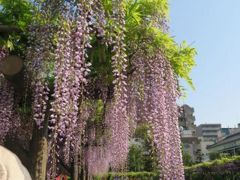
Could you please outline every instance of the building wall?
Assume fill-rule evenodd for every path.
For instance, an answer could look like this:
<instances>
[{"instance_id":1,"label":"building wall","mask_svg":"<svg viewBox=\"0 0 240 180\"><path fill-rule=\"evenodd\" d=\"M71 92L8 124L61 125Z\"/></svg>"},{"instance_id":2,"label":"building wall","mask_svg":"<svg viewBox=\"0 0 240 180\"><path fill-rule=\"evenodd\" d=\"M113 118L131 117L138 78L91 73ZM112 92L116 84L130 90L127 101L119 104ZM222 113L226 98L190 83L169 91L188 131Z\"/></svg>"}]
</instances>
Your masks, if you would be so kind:
<instances>
[{"instance_id":1,"label":"building wall","mask_svg":"<svg viewBox=\"0 0 240 180\"><path fill-rule=\"evenodd\" d=\"M198 137L198 138L200 141L199 146L201 150L202 157L202 161L204 161L204 162L209 160L209 153L210 153L208 149L207 148L208 146L214 144L214 141L209 141L205 139L203 138L205 137Z\"/></svg>"},{"instance_id":2,"label":"building wall","mask_svg":"<svg viewBox=\"0 0 240 180\"><path fill-rule=\"evenodd\" d=\"M207 148L207 146L214 144L218 140L220 129L221 131L221 124L202 124L197 127L197 135L200 141L200 147L202 155L203 162L204 161L208 161L209 159L209 152Z\"/></svg>"},{"instance_id":3,"label":"building wall","mask_svg":"<svg viewBox=\"0 0 240 180\"><path fill-rule=\"evenodd\" d=\"M181 108L181 115L179 119L179 124L181 131L181 138L183 146L183 150L188 153L191 157L193 162L195 162L197 159L197 155L196 153L199 148L199 144L198 139L196 135L196 129L194 112L194 108L191 107L187 105L183 105Z\"/></svg>"},{"instance_id":4,"label":"building wall","mask_svg":"<svg viewBox=\"0 0 240 180\"><path fill-rule=\"evenodd\" d=\"M240 132L240 128L221 128L221 130L219 132L217 141L219 141L230 135L235 133Z\"/></svg>"},{"instance_id":5,"label":"building wall","mask_svg":"<svg viewBox=\"0 0 240 180\"><path fill-rule=\"evenodd\" d=\"M197 136L202 137L205 139L203 140L210 141L216 141L218 136L219 136L219 132L221 129L221 124L202 124L197 127Z\"/></svg>"},{"instance_id":6,"label":"building wall","mask_svg":"<svg viewBox=\"0 0 240 180\"><path fill-rule=\"evenodd\" d=\"M179 120L179 125L184 128L182 129L189 130L196 130L195 120L195 116L193 115L194 113L194 108L191 107L187 105L183 105L181 108L181 114Z\"/></svg>"},{"instance_id":7,"label":"building wall","mask_svg":"<svg viewBox=\"0 0 240 180\"><path fill-rule=\"evenodd\" d=\"M216 143L212 145L208 146L208 148L209 152L214 153L229 153L233 155L239 154L240 148L240 132L236 132L236 133L230 135L222 139Z\"/></svg>"},{"instance_id":8,"label":"building wall","mask_svg":"<svg viewBox=\"0 0 240 180\"><path fill-rule=\"evenodd\" d=\"M196 162L197 160L197 151L199 148L199 143L197 142L195 143L183 143L183 148L184 146L183 150L188 153L191 157L193 162Z\"/></svg>"}]
</instances>

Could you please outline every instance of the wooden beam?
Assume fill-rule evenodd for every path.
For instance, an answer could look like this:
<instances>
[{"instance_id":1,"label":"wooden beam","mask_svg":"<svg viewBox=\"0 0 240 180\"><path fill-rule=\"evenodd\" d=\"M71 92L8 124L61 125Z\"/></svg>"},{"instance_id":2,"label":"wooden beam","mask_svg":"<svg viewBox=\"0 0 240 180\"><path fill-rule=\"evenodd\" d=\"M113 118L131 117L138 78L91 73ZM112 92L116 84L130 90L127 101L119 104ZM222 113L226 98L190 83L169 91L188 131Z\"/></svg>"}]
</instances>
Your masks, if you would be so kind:
<instances>
[{"instance_id":1,"label":"wooden beam","mask_svg":"<svg viewBox=\"0 0 240 180\"><path fill-rule=\"evenodd\" d=\"M0 63L0 73L2 73L6 76L13 76L19 73L20 73L23 68L23 60L17 56L8 56L4 58L3 58Z\"/></svg>"},{"instance_id":2,"label":"wooden beam","mask_svg":"<svg viewBox=\"0 0 240 180\"><path fill-rule=\"evenodd\" d=\"M21 32L21 31L18 27L14 26L4 25L0 24L0 33L10 33L17 32Z\"/></svg>"},{"instance_id":3,"label":"wooden beam","mask_svg":"<svg viewBox=\"0 0 240 180\"><path fill-rule=\"evenodd\" d=\"M2 73L6 79L10 81L13 85L17 93L18 92L19 94L23 94L24 90L24 73L23 68L24 70L23 62L24 61L20 58L16 56L8 56L2 59L1 58L0 65L0 73Z\"/></svg>"}]
</instances>

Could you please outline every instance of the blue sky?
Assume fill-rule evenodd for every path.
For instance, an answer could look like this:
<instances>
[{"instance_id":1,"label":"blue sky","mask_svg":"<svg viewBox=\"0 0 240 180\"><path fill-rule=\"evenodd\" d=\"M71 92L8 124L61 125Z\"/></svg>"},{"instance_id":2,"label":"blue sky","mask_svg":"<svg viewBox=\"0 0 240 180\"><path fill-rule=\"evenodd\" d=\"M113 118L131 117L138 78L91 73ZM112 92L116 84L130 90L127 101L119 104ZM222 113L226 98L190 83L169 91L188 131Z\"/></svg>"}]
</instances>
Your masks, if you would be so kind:
<instances>
[{"instance_id":1,"label":"blue sky","mask_svg":"<svg viewBox=\"0 0 240 180\"><path fill-rule=\"evenodd\" d=\"M240 0L170 0L170 30L172 37L173 35L178 43L185 40L190 44L197 49L198 53L196 60L198 65L192 72L192 76L196 89L195 91L187 89L188 97L181 101L195 108L196 124L207 123L219 123L223 124L223 127L232 127L240 123Z\"/></svg>"}]
</instances>

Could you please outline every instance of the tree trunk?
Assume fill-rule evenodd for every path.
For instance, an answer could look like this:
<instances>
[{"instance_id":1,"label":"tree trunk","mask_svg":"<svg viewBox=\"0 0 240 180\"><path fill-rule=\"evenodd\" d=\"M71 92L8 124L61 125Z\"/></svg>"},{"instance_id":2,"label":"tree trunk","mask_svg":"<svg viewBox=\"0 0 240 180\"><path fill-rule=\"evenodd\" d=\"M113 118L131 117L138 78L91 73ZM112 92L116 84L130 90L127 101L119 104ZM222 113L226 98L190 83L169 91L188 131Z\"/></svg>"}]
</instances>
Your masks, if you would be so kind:
<instances>
[{"instance_id":1,"label":"tree trunk","mask_svg":"<svg viewBox=\"0 0 240 180\"><path fill-rule=\"evenodd\" d=\"M37 131L35 136L33 139L34 143L33 154L33 162L34 166L33 179L36 180L45 180L46 178L47 161L48 157L48 148L47 137L45 137L43 136L41 131L44 131L42 130L35 130Z\"/></svg>"},{"instance_id":2,"label":"tree trunk","mask_svg":"<svg viewBox=\"0 0 240 180\"><path fill-rule=\"evenodd\" d=\"M74 180L78 180L79 178L79 157L78 159L79 154L77 153L75 153L74 162Z\"/></svg>"},{"instance_id":3,"label":"tree trunk","mask_svg":"<svg viewBox=\"0 0 240 180\"><path fill-rule=\"evenodd\" d=\"M33 154L32 153L34 168L33 179L36 180L45 180L46 178L47 172L48 151L48 123L50 106L50 102L48 102L47 106L46 119L45 117L44 125L42 129L38 129L36 126L33 134L32 142Z\"/></svg>"}]
</instances>

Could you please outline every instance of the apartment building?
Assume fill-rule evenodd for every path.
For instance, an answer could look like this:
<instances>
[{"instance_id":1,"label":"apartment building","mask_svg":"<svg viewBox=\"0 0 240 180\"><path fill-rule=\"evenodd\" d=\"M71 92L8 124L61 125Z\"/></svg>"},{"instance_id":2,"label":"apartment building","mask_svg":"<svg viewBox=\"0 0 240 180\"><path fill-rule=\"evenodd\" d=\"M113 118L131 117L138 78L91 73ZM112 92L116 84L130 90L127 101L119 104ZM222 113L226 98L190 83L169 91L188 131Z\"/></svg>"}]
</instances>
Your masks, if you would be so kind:
<instances>
[{"instance_id":1,"label":"apartment building","mask_svg":"<svg viewBox=\"0 0 240 180\"><path fill-rule=\"evenodd\" d=\"M219 133L221 130L221 124L202 124L196 127L197 131L196 130L197 136L200 141L199 145L201 150L202 156L202 160L204 161L208 161L209 159L209 152L207 148L208 146L213 144L217 142L219 134Z\"/></svg>"}]
</instances>

